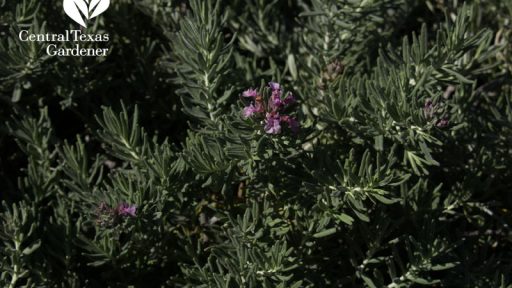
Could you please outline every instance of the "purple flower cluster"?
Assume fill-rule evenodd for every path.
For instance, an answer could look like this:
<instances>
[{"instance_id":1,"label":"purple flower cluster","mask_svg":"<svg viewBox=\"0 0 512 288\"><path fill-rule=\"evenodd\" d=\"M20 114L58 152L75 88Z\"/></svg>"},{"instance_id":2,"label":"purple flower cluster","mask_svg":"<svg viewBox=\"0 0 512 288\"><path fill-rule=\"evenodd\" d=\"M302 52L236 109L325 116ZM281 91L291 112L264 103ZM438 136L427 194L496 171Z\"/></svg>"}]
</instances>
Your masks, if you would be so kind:
<instances>
[{"instance_id":1,"label":"purple flower cluster","mask_svg":"<svg viewBox=\"0 0 512 288\"><path fill-rule=\"evenodd\" d=\"M120 203L114 208L102 201L96 209L96 218L97 216L96 223L100 226L111 227L120 222L123 217L136 217L136 205L131 205L124 202Z\"/></svg>"},{"instance_id":2,"label":"purple flower cluster","mask_svg":"<svg viewBox=\"0 0 512 288\"><path fill-rule=\"evenodd\" d=\"M130 205L126 203L120 203L115 210L116 210L116 213L121 216L128 216L135 217L136 215L136 205Z\"/></svg>"},{"instance_id":3,"label":"purple flower cluster","mask_svg":"<svg viewBox=\"0 0 512 288\"><path fill-rule=\"evenodd\" d=\"M432 100L429 97L425 102L423 109L423 112L426 119L433 122L436 127L440 128L444 128L448 126L449 125L449 121L447 116L446 115L442 116L438 116L443 114L442 110L444 110L438 104L434 104Z\"/></svg>"},{"instance_id":4,"label":"purple flower cluster","mask_svg":"<svg viewBox=\"0 0 512 288\"><path fill-rule=\"evenodd\" d=\"M244 108L242 113L244 118L264 118L264 129L267 134L281 134L283 124L286 124L292 132L297 133L299 129L299 123L296 118L290 115L286 115L286 109L296 102L294 95L290 92L283 96L284 94L280 84L275 82L270 82L268 86L271 92L270 96L265 99L262 96L256 89L249 89L243 92L242 96L249 99L249 104Z\"/></svg>"}]
</instances>

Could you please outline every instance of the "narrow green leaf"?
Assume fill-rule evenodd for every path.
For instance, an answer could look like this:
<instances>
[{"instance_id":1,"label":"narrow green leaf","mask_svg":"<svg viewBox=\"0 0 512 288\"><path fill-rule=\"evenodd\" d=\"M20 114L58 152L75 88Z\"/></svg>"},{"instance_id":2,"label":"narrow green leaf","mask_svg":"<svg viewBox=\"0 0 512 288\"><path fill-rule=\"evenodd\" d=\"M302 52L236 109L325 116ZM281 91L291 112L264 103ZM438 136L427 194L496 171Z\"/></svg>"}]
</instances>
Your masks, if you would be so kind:
<instances>
[{"instance_id":1,"label":"narrow green leaf","mask_svg":"<svg viewBox=\"0 0 512 288\"><path fill-rule=\"evenodd\" d=\"M460 264L460 262L449 262L451 263L447 263L435 265L434 264L431 268L431 270L436 271L438 271L450 269Z\"/></svg>"},{"instance_id":2,"label":"narrow green leaf","mask_svg":"<svg viewBox=\"0 0 512 288\"><path fill-rule=\"evenodd\" d=\"M354 219L350 216L344 213L339 214L335 215L336 218L341 221L351 226L354 221Z\"/></svg>"},{"instance_id":3,"label":"narrow green leaf","mask_svg":"<svg viewBox=\"0 0 512 288\"><path fill-rule=\"evenodd\" d=\"M294 80L296 80L298 77L297 68L294 56L293 54L289 54L287 60L287 64L293 79Z\"/></svg>"},{"instance_id":4,"label":"narrow green leaf","mask_svg":"<svg viewBox=\"0 0 512 288\"><path fill-rule=\"evenodd\" d=\"M335 228L332 228L325 230L321 232L317 233L312 236L315 238L321 238L326 237L335 233L336 233L337 229Z\"/></svg>"},{"instance_id":5,"label":"narrow green leaf","mask_svg":"<svg viewBox=\"0 0 512 288\"><path fill-rule=\"evenodd\" d=\"M393 204L400 201L401 200L396 198L392 198L390 199L385 197L379 194L372 194L371 197L372 197L384 204L388 205Z\"/></svg>"}]
</instances>

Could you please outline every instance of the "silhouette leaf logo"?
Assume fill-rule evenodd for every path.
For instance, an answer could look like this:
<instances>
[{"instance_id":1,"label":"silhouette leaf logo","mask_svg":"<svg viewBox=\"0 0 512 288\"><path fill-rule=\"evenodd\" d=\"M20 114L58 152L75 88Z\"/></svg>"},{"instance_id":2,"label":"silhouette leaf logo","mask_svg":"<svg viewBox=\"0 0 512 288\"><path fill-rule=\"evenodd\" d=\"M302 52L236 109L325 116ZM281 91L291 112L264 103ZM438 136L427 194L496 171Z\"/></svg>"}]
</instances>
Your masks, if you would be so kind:
<instances>
[{"instance_id":1,"label":"silhouette leaf logo","mask_svg":"<svg viewBox=\"0 0 512 288\"><path fill-rule=\"evenodd\" d=\"M110 4L110 0L64 0L63 5L64 10L67 15L73 20L77 23L84 27L87 27L87 20L94 18L101 14L107 10Z\"/></svg>"}]
</instances>

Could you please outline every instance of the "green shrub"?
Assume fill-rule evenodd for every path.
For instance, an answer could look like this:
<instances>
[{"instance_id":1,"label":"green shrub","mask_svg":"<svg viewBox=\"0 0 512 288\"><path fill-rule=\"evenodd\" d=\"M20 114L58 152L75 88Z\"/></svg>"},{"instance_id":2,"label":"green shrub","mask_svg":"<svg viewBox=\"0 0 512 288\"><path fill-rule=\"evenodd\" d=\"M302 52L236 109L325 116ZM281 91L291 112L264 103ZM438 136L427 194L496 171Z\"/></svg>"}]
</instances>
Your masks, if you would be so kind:
<instances>
[{"instance_id":1,"label":"green shrub","mask_svg":"<svg viewBox=\"0 0 512 288\"><path fill-rule=\"evenodd\" d=\"M36 34L57 33L78 27L64 14L61 1L48 3L32 0L0 1L0 200L0 284L4 287L504 287L512 287L512 74L512 5L510 1L470 1L356 0L244 1L199 0L183 1L161 0L112 1L106 13L94 19L84 32L110 34L108 57L48 57L45 43L20 41L18 35L22 29Z\"/></svg>"}]
</instances>

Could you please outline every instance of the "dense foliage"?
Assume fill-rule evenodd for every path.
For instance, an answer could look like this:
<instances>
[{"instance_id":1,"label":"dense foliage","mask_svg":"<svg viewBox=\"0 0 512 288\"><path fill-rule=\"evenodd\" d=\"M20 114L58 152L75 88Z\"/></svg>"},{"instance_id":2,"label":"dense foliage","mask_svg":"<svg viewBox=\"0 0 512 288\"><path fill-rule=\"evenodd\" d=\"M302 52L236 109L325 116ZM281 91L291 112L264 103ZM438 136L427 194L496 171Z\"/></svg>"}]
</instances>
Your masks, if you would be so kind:
<instances>
[{"instance_id":1,"label":"dense foliage","mask_svg":"<svg viewBox=\"0 0 512 288\"><path fill-rule=\"evenodd\" d=\"M157 0L111 1L109 9L83 31L110 34L108 57L49 57L43 43L19 41L19 30L28 28L33 33L60 33L78 26L64 14L61 1L0 0L0 195L0 286L5 287L416 287L512 287L512 1L402 0L195 0L187 1Z\"/></svg>"}]
</instances>

